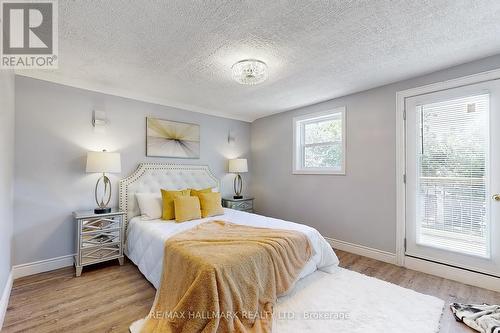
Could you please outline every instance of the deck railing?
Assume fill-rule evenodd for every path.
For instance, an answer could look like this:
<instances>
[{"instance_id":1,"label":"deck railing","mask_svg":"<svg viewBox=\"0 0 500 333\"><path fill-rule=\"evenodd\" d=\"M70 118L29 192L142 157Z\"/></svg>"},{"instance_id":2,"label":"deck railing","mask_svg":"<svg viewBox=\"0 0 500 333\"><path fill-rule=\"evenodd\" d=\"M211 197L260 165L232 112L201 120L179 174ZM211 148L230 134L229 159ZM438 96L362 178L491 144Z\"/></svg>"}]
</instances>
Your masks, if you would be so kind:
<instances>
[{"instance_id":1,"label":"deck railing","mask_svg":"<svg viewBox=\"0 0 500 333\"><path fill-rule=\"evenodd\" d=\"M484 237L487 230L486 209L486 183L485 178L453 177L420 177L419 207L421 220L421 227L424 228L474 236Z\"/></svg>"}]
</instances>

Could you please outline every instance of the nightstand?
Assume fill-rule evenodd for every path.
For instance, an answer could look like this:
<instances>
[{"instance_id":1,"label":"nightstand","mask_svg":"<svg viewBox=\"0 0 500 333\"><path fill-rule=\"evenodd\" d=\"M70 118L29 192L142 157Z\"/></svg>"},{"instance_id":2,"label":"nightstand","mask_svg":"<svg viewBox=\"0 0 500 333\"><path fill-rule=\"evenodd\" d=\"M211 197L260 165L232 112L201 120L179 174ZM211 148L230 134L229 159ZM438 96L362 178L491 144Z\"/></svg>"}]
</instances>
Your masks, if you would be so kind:
<instances>
[{"instance_id":1,"label":"nightstand","mask_svg":"<svg viewBox=\"0 0 500 333\"><path fill-rule=\"evenodd\" d=\"M77 224L75 267L77 277L81 275L83 267L89 265L115 259L119 260L120 265L123 265L124 259L123 249L124 231L123 224L125 212L117 210L112 210L111 213L101 214L96 214L92 211L82 211L74 212L73 215Z\"/></svg>"},{"instance_id":2,"label":"nightstand","mask_svg":"<svg viewBox=\"0 0 500 333\"><path fill-rule=\"evenodd\" d=\"M232 199L234 198L224 198L223 197L222 202L223 207L229 208L237 210L244 211L252 213L253 211L253 202L254 198Z\"/></svg>"}]
</instances>

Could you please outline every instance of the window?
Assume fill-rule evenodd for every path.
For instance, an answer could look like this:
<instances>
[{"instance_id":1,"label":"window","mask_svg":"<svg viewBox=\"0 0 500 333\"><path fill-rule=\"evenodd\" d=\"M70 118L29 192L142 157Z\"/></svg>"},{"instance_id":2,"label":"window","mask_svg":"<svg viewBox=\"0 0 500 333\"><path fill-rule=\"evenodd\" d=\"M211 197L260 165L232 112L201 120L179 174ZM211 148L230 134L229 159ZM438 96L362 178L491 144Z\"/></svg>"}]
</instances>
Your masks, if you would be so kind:
<instances>
[{"instance_id":1,"label":"window","mask_svg":"<svg viewBox=\"0 0 500 333\"><path fill-rule=\"evenodd\" d=\"M487 215L487 181L486 177L488 154L488 130L489 94L482 94L421 105L417 105L416 109L418 116L417 120L420 130L417 153L418 179L417 207L418 223L417 243L473 255L488 257L488 233L489 225Z\"/></svg>"},{"instance_id":2,"label":"window","mask_svg":"<svg viewBox=\"0 0 500 333\"><path fill-rule=\"evenodd\" d=\"M296 117L293 119L294 133L294 145L293 174L345 174L345 106L337 109Z\"/></svg>"}]
</instances>

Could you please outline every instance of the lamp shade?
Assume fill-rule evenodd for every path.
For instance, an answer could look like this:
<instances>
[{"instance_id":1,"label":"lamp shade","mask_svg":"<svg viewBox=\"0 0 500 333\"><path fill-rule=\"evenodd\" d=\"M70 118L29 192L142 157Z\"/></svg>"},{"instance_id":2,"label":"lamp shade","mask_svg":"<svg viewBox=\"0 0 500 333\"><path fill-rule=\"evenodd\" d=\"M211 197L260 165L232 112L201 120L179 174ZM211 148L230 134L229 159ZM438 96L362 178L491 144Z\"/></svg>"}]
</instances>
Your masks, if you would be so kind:
<instances>
[{"instance_id":1,"label":"lamp shade","mask_svg":"<svg viewBox=\"0 0 500 333\"><path fill-rule=\"evenodd\" d=\"M233 159L229 160L229 165L228 169L230 173L243 173L248 171L247 159Z\"/></svg>"},{"instance_id":2,"label":"lamp shade","mask_svg":"<svg viewBox=\"0 0 500 333\"><path fill-rule=\"evenodd\" d=\"M100 152L88 152L87 154L86 173L121 173L121 162L120 153Z\"/></svg>"}]
</instances>

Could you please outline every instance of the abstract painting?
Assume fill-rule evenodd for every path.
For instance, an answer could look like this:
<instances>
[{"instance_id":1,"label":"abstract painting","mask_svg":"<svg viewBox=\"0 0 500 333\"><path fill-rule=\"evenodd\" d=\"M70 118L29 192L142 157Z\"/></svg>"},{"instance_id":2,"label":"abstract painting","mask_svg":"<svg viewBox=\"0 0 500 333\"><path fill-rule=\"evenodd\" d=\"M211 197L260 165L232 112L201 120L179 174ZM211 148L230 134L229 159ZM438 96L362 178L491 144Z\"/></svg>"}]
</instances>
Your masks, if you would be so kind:
<instances>
[{"instance_id":1,"label":"abstract painting","mask_svg":"<svg viewBox=\"0 0 500 333\"><path fill-rule=\"evenodd\" d=\"M147 150L146 155L152 157L192 158L199 158L200 154L200 126L196 124L185 123L151 118L147 118L147 138L146 142Z\"/></svg>"}]
</instances>

